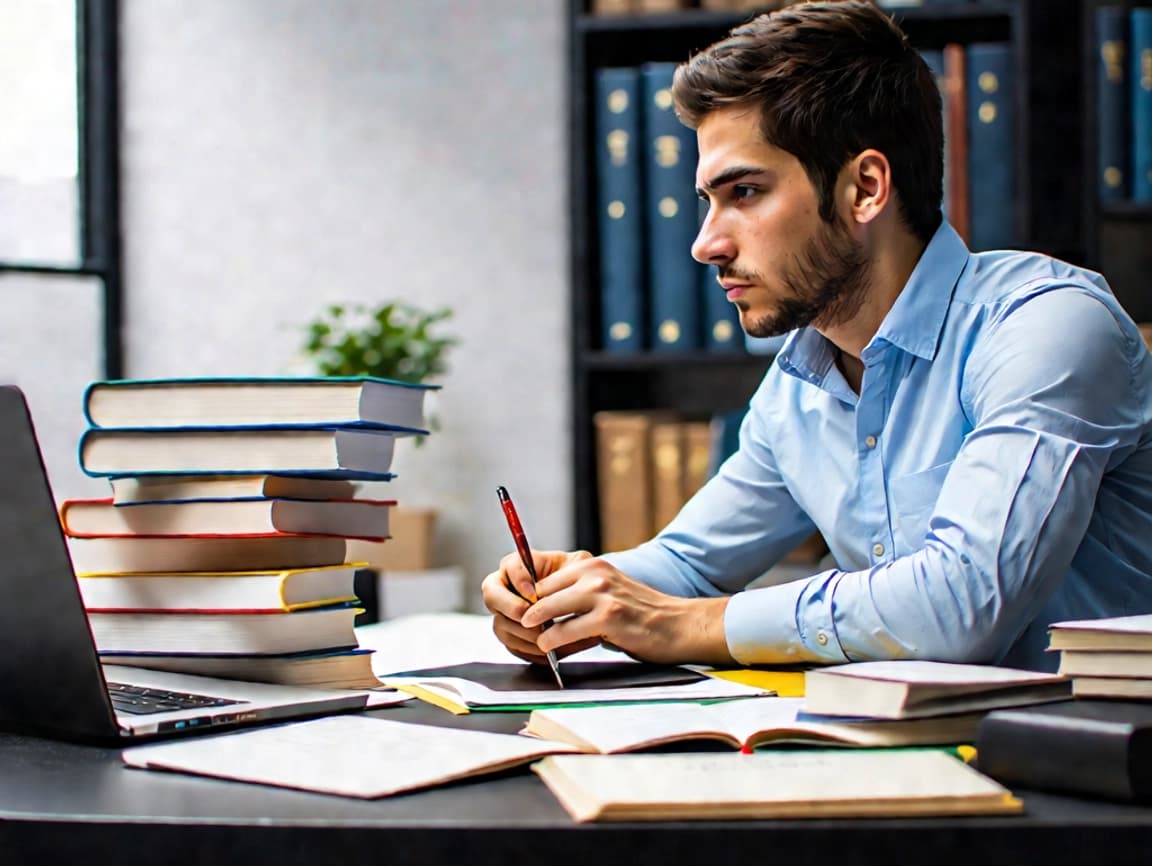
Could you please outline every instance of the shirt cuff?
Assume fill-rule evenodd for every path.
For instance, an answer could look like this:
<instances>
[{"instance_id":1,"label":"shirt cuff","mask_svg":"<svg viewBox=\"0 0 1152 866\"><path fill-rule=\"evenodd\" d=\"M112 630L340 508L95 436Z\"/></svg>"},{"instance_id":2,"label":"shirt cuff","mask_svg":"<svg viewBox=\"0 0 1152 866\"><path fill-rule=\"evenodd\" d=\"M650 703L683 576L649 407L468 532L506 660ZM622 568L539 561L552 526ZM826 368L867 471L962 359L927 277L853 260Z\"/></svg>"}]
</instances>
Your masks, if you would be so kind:
<instances>
[{"instance_id":1,"label":"shirt cuff","mask_svg":"<svg viewBox=\"0 0 1152 866\"><path fill-rule=\"evenodd\" d=\"M725 610L724 626L729 652L740 664L791 664L805 662L831 664L849 662L839 643L832 618L832 595L842 572L831 570L810 577L775 586L743 591L732 596Z\"/></svg>"}]
</instances>

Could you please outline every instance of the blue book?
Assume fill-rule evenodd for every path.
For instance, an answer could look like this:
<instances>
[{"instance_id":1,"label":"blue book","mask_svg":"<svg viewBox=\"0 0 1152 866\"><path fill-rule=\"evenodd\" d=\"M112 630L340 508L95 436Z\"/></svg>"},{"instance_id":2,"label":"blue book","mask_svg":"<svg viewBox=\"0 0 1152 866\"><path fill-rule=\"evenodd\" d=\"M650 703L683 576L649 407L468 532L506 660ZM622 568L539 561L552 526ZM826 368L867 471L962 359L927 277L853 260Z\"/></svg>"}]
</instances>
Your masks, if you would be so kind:
<instances>
[{"instance_id":1,"label":"blue book","mask_svg":"<svg viewBox=\"0 0 1152 866\"><path fill-rule=\"evenodd\" d=\"M1131 79L1131 156L1132 160L1131 183L1131 198L1136 201L1152 202L1152 8L1138 8L1132 10L1130 15Z\"/></svg>"},{"instance_id":2,"label":"blue book","mask_svg":"<svg viewBox=\"0 0 1152 866\"><path fill-rule=\"evenodd\" d=\"M705 266L699 266L700 274L702 306L704 313L704 346L707 351L718 353L744 353L744 332L740 323L739 313L735 305L728 300L722 287L717 281L717 268L711 265Z\"/></svg>"},{"instance_id":3,"label":"blue book","mask_svg":"<svg viewBox=\"0 0 1152 866\"><path fill-rule=\"evenodd\" d=\"M944 56L943 49L926 49L919 52L927 65L932 72L941 95L943 133L945 143L949 138L949 130L948 113L944 106L946 87ZM943 152L943 197L941 206L944 217L949 219L949 200L948 193L950 169L947 146Z\"/></svg>"},{"instance_id":4,"label":"blue book","mask_svg":"<svg viewBox=\"0 0 1152 866\"><path fill-rule=\"evenodd\" d=\"M673 109L670 90L676 63L649 63L641 67L645 147L646 213L649 313L652 349L658 351L689 351L701 348L700 329L699 270L690 253L697 231L698 200L695 193L695 176L697 149L695 133L680 123Z\"/></svg>"},{"instance_id":5,"label":"blue book","mask_svg":"<svg viewBox=\"0 0 1152 866\"><path fill-rule=\"evenodd\" d=\"M969 247L975 251L1005 248L1015 244L1016 179L1015 100L1012 48L1008 43L975 43L968 46L966 70L969 200L970 214Z\"/></svg>"},{"instance_id":6,"label":"blue book","mask_svg":"<svg viewBox=\"0 0 1152 866\"><path fill-rule=\"evenodd\" d=\"M640 170L641 147L639 70L634 68L605 68L597 70L595 84L597 214L596 218L599 244L599 281L601 346L607 352L638 352L644 347L643 270L643 206Z\"/></svg>"},{"instance_id":7,"label":"blue book","mask_svg":"<svg viewBox=\"0 0 1152 866\"><path fill-rule=\"evenodd\" d=\"M91 382L82 397L84 418L92 427L143 428L361 426L393 430L398 435L427 433L424 412L425 396L434 386L364 376L354 377L198 377L159 379L133 379Z\"/></svg>"},{"instance_id":8,"label":"blue book","mask_svg":"<svg viewBox=\"0 0 1152 866\"><path fill-rule=\"evenodd\" d=\"M1094 69L1097 107L1096 168L1098 199L1103 202L1125 199L1128 195L1129 185L1127 175L1129 158L1127 125L1129 112L1128 49L1128 14L1121 6L1100 6L1095 11L1095 35L1096 57Z\"/></svg>"}]
</instances>

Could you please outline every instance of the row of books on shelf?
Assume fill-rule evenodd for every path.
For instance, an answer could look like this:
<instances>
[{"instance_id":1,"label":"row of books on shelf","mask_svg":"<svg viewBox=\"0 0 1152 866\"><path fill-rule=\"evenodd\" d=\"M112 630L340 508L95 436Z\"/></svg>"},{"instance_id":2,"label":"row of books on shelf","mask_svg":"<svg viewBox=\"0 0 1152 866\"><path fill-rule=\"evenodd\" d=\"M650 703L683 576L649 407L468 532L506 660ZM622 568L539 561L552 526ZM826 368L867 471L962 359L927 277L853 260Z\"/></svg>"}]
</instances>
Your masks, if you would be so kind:
<instances>
[{"instance_id":1,"label":"row of books on shelf","mask_svg":"<svg viewBox=\"0 0 1152 866\"><path fill-rule=\"evenodd\" d=\"M389 538L392 500L362 498L356 482L389 480L396 438L426 433L422 407L427 387L367 378L292 379L246 378L99 382L86 389L83 410L89 425L80 440L79 461L84 473L109 480L110 497L64 501L59 513L101 661L179 672L271 682L353 688L376 686L369 652L360 648L353 627L359 608L354 583L359 564L348 560L349 544L357 540L379 542Z\"/></svg>"},{"instance_id":2,"label":"row of books on shelf","mask_svg":"<svg viewBox=\"0 0 1152 866\"><path fill-rule=\"evenodd\" d=\"M595 71L598 279L600 345L608 352L683 351L743 352L744 342L737 312L716 280L716 268L695 262L690 251L704 213L695 193L695 171L698 154L695 134L679 122L673 109L670 88L676 64L659 62L633 67L606 67ZM1011 247L1015 238L1015 102L1012 49L1009 43L975 43L922 52L939 79L944 103L945 146L945 214L973 250Z\"/></svg>"},{"instance_id":3,"label":"row of books on shelf","mask_svg":"<svg viewBox=\"0 0 1152 866\"><path fill-rule=\"evenodd\" d=\"M1094 72L1097 109L1097 195L1101 202L1130 200L1135 202L1152 203L1152 7L1128 8L1117 4L1096 7L1094 15L1096 55Z\"/></svg>"}]
</instances>

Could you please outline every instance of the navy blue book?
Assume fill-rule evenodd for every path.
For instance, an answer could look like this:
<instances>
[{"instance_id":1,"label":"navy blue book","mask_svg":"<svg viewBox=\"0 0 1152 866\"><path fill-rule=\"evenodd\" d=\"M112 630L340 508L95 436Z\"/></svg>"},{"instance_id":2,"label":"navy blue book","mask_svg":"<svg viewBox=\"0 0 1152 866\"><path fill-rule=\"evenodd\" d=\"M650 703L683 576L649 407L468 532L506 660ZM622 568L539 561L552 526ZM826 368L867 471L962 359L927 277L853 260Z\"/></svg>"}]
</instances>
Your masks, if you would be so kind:
<instances>
[{"instance_id":1,"label":"navy blue book","mask_svg":"<svg viewBox=\"0 0 1152 866\"><path fill-rule=\"evenodd\" d=\"M944 107L946 88L944 54L942 49L923 49L919 52L934 76L941 94L942 112L942 120L945 142L949 139L949 128L948 113ZM946 145L943 154L944 169L942 211L945 218L949 218L949 192L950 162Z\"/></svg>"},{"instance_id":2,"label":"navy blue book","mask_svg":"<svg viewBox=\"0 0 1152 866\"><path fill-rule=\"evenodd\" d=\"M1136 201L1152 202L1152 8L1138 8L1132 10L1130 15L1131 79L1131 156L1132 160L1131 183L1131 198Z\"/></svg>"},{"instance_id":3,"label":"navy blue book","mask_svg":"<svg viewBox=\"0 0 1152 866\"><path fill-rule=\"evenodd\" d=\"M649 321L651 329L651 348L656 351L689 351L701 348L700 330L699 269L690 252L697 232L698 201L695 192L695 173L697 154L695 133L680 123L673 109L670 88L676 63L648 63L641 68L643 103L642 122L644 126Z\"/></svg>"},{"instance_id":4,"label":"navy blue book","mask_svg":"<svg viewBox=\"0 0 1152 866\"><path fill-rule=\"evenodd\" d=\"M1100 6L1095 11L1095 38L1096 52L1095 71L1097 113L1097 149L1096 170L1098 197L1101 202L1125 199L1128 195L1129 185L1127 176L1129 157L1128 121L1129 117L1128 44L1128 15L1124 8L1117 6Z\"/></svg>"},{"instance_id":5,"label":"navy blue book","mask_svg":"<svg viewBox=\"0 0 1152 866\"><path fill-rule=\"evenodd\" d=\"M966 76L970 223L969 246L974 251L1011 247L1015 242L1016 178L1015 116L1015 89L1012 65L1012 49L1008 43L974 43L968 47Z\"/></svg>"},{"instance_id":6,"label":"navy blue book","mask_svg":"<svg viewBox=\"0 0 1152 866\"><path fill-rule=\"evenodd\" d=\"M607 352L637 352L644 348L643 206L640 170L641 146L639 69L634 68L605 68L597 70L595 84L597 142L595 161L597 176L597 225L599 244L599 287L601 318L601 346Z\"/></svg>"}]
</instances>

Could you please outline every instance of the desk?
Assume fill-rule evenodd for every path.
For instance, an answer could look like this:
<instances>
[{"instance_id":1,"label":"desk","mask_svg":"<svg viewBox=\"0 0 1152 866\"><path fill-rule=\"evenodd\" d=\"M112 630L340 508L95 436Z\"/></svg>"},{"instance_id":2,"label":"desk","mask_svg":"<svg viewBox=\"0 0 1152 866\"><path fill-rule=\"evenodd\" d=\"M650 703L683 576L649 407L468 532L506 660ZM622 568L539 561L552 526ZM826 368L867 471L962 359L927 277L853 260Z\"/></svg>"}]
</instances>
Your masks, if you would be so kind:
<instances>
[{"instance_id":1,"label":"desk","mask_svg":"<svg viewBox=\"0 0 1152 866\"><path fill-rule=\"evenodd\" d=\"M323 866L338 864L544 866L671 866L683 863L698 866L799 866L813 862L828 866L1068 866L1106 861L1117 864L1147 864L1152 846L1152 809L1022 792L1028 814L1014 817L725 822L575 825L542 784L525 767L499 776L376 801L362 801L217 780L123 768L116 750L0 735L0 864L108 863L125 866L177 864ZM458 718L434 707L415 703L374 711L385 718L509 732L519 729L521 714L475 714Z\"/></svg>"}]
</instances>

